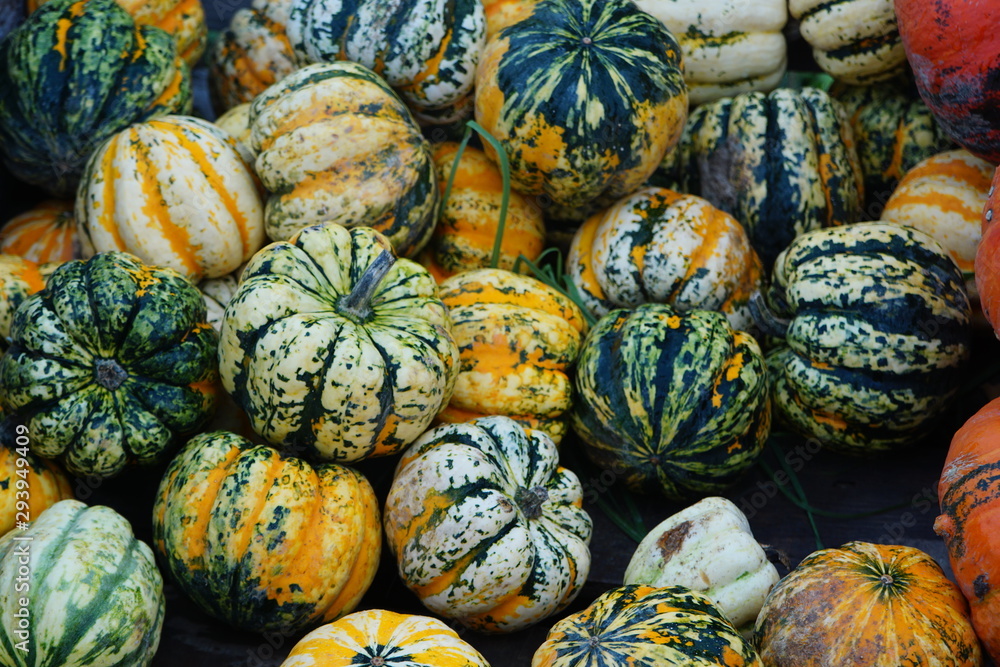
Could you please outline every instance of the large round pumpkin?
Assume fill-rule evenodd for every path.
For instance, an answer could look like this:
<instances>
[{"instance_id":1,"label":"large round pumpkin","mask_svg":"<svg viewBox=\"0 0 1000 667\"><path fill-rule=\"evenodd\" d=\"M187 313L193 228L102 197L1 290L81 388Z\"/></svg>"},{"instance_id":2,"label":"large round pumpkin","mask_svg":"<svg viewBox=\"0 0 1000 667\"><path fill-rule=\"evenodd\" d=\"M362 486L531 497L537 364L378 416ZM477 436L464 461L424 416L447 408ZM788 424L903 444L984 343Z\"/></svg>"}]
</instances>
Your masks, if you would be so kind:
<instances>
[{"instance_id":1,"label":"large round pumpkin","mask_svg":"<svg viewBox=\"0 0 1000 667\"><path fill-rule=\"evenodd\" d=\"M0 535L5 534L24 522L35 521L41 513L59 501L73 498L74 494L69 479L59 465L32 453L29 448L30 440L29 430L22 426L7 437L9 444L0 445Z\"/></svg>"},{"instance_id":2,"label":"large round pumpkin","mask_svg":"<svg viewBox=\"0 0 1000 667\"><path fill-rule=\"evenodd\" d=\"M385 505L386 539L404 582L431 611L483 632L509 632L525 628L565 608L576 597L589 574L592 521L582 507L582 486L574 473L559 466L556 444L540 431L525 429L507 417L494 415L459 424L442 425L428 431L402 454Z\"/></svg>"},{"instance_id":3,"label":"large round pumpkin","mask_svg":"<svg viewBox=\"0 0 1000 667\"><path fill-rule=\"evenodd\" d=\"M0 605L5 611L0 622L0 664L11 667L38 667L42 665L86 665L90 667L149 667L159 645L165 607L163 581L149 546L135 538L129 522L108 506L89 507L77 500L64 500L47 509L25 530L13 531L0 538Z\"/></svg>"},{"instance_id":4,"label":"large round pumpkin","mask_svg":"<svg viewBox=\"0 0 1000 667\"><path fill-rule=\"evenodd\" d=\"M273 631L295 633L353 610L371 583L380 558L381 538L378 504L370 484L359 472L332 463L312 467L301 459L283 456L276 450L227 432L210 432L193 437L168 466L159 487L153 511L154 549L181 589L207 613L235 627L256 632Z\"/></svg>"},{"instance_id":5,"label":"large round pumpkin","mask_svg":"<svg viewBox=\"0 0 1000 667\"><path fill-rule=\"evenodd\" d=\"M979 667L982 663L980 646L968 617L968 606L958 590L932 558L917 548L852 542L836 549L824 549L810 554L771 590L757 619L753 638L764 663L770 667L897 667L901 665L938 665L942 667Z\"/></svg>"},{"instance_id":6,"label":"large round pumpkin","mask_svg":"<svg viewBox=\"0 0 1000 667\"><path fill-rule=\"evenodd\" d=\"M452 396L459 356L447 310L437 295L437 285L428 272L413 261L395 258L385 237L366 226L348 230L336 224L308 227L290 241L273 243L259 252L244 269L238 289L226 309L221 328L220 369L224 386L248 414L255 430L274 446L289 447L309 457L342 462L395 453L418 437Z\"/></svg>"},{"instance_id":7,"label":"large round pumpkin","mask_svg":"<svg viewBox=\"0 0 1000 667\"><path fill-rule=\"evenodd\" d=\"M0 230L0 253L16 255L36 263L63 262L81 258L81 250L78 237L76 220L73 211L75 202L64 200L49 200L42 202L30 210L7 221Z\"/></svg>"},{"instance_id":8,"label":"large round pumpkin","mask_svg":"<svg viewBox=\"0 0 1000 667\"><path fill-rule=\"evenodd\" d=\"M588 334L577 362L571 424L583 442L588 457L601 467L615 471L631 490L660 493L677 500L723 492L754 463L770 431L770 412L764 358L753 336L733 329L721 312L697 310L682 313L668 304L649 303L632 310L618 309L603 317Z\"/></svg>"},{"instance_id":9,"label":"large round pumpkin","mask_svg":"<svg viewBox=\"0 0 1000 667\"><path fill-rule=\"evenodd\" d=\"M437 218L439 195L430 146L409 111L383 79L361 64L340 62L303 67L255 97L250 110L251 148L256 156L255 171L271 195L267 203L265 223L269 238L285 241L302 228L319 223L372 227L388 237L398 255L413 256L427 243Z\"/></svg>"},{"instance_id":10,"label":"large round pumpkin","mask_svg":"<svg viewBox=\"0 0 1000 667\"><path fill-rule=\"evenodd\" d=\"M113 0L51 0L34 12L0 46L0 145L9 168L20 179L44 189L55 197L66 198L73 194L89 154L108 137L131 124L169 113L186 113L191 109L190 78L187 67L177 55L172 38L161 29L149 26L137 26L133 18Z\"/></svg>"},{"instance_id":11,"label":"large round pumpkin","mask_svg":"<svg viewBox=\"0 0 1000 667\"><path fill-rule=\"evenodd\" d=\"M662 23L627 0L541 0L529 16L505 28L485 48L476 76L475 119L500 142L510 159L513 186L525 195L544 195L548 216L580 219L593 208L604 206L642 186L680 135L687 113L688 99L681 66L681 51L675 39Z\"/></svg>"},{"instance_id":12,"label":"large round pumpkin","mask_svg":"<svg viewBox=\"0 0 1000 667\"><path fill-rule=\"evenodd\" d=\"M14 314L10 347L0 360L0 404L15 422L24 422L31 436L31 448L41 456L60 459L70 473L105 478L119 473L129 464L154 464L169 454L180 436L193 432L211 417L217 392L217 334L205 319L205 306L199 289L173 270L146 266L128 253L111 252L64 264L51 275L45 289L28 298Z\"/></svg>"}]
</instances>

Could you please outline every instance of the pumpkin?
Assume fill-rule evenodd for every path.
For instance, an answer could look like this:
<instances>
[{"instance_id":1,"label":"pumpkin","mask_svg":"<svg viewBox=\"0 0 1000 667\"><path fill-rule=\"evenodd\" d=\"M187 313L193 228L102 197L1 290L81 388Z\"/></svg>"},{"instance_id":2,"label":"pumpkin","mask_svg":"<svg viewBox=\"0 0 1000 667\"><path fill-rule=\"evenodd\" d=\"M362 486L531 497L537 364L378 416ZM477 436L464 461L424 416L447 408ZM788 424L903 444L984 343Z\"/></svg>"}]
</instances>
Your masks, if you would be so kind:
<instances>
[{"instance_id":1,"label":"pumpkin","mask_svg":"<svg viewBox=\"0 0 1000 667\"><path fill-rule=\"evenodd\" d=\"M500 142L510 161L512 186L528 196L543 195L548 217L579 220L593 208L605 206L640 187L679 138L687 115L688 97L683 78L680 47L662 23L627 0L541 0L528 17L504 29L485 48L476 74L475 119ZM496 159L491 145L485 151Z\"/></svg>"},{"instance_id":2,"label":"pumpkin","mask_svg":"<svg viewBox=\"0 0 1000 667\"><path fill-rule=\"evenodd\" d=\"M225 308L236 292L238 285L237 271L221 277L202 281L197 286L202 292L206 308L206 319L217 331L221 331L221 326Z\"/></svg>"},{"instance_id":3,"label":"pumpkin","mask_svg":"<svg viewBox=\"0 0 1000 667\"><path fill-rule=\"evenodd\" d=\"M654 302L669 303L679 310L719 310L725 314L734 328L744 329L752 325L748 298L763 285L763 269L744 228L731 216L698 196L681 194L663 188L645 187L592 216L577 230L571 241L567 258L568 273L584 303L597 318L617 308L633 308L643 303Z\"/></svg>"},{"instance_id":4,"label":"pumpkin","mask_svg":"<svg viewBox=\"0 0 1000 667\"><path fill-rule=\"evenodd\" d=\"M991 184L987 192L987 200L982 211L981 227L982 237L977 247L974 262L975 282L983 314L992 326L995 332L1000 332L1000 269L1000 251L998 247L1000 236L997 232L1000 226L993 221L1000 213L998 202L1000 195L1000 172L994 172Z\"/></svg>"},{"instance_id":5,"label":"pumpkin","mask_svg":"<svg viewBox=\"0 0 1000 667\"><path fill-rule=\"evenodd\" d=\"M459 354L446 307L436 295L437 285L427 271L413 261L395 258L384 236L365 226L350 230L334 224L306 228L290 241L273 243L259 252L248 264L223 317L219 358L223 386L247 413L255 431L274 446L290 447L311 458L343 462L393 454L417 438L451 397L459 365Z\"/></svg>"},{"instance_id":6,"label":"pumpkin","mask_svg":"<svg viewBox=\"0 0 1000 667\"><path fill-rule=\"evenodd\" d=\"M108 137L131 124L169 113L186 113L191 107L190 78L187 67L177 55L171 37L159 28L137 25L131 16L112 0L51 0L29 16L0 46L0 145L7 165L19 179L40 187L56 198L72 197L89 154Z\"/></svg>"},{"instance_id":7,"label":"pumpkin","mask_svg":"<svg viewBox=\"0 0 1000 667\"><path fill-rule=\"evenodd\" d=\"M754 538L747 518L733 502L719 496L709 496L670 516L655 527L641 540L626 568L623 583L627 585L643 585L656 587L683 586L706 595L733 625L742 629L755 621L767 595L780 578L777 569L769 560L763 548Z\"/></svg>"},{"instance_id":8,"label":"pumpkin","mask_svg":"<svg viewBox=\"0 0 1000 667\"><path fill-rule=\"evenodd\" d=\"M800 36L812 47L814 59L821 69L837 80L852 84L869 84L889 79L903 72L906 66L906 56L900 36L891 0L789 0L789 13L798 20Z\"/></svg>"},{"instance_id":9,"label":"pumpkin","mask_svg":"<svg viewBox=\"0 0 1000 667\"><path fill-rule=\"evenodd\" d=\"M252 153L249 153L250 133L250 122L249 118L250 108L250 103L246 102L234 106L217 118L214 122L216 126L224 130L243 146L252 157Z\"/></svg>"},{"instance_id":10,"label":"pumpkin","mask_svg":"<svg viewBox=\"0 0 1000 667\"><path fill-rule=\"evenodd\" d=\"M897 77L890 80L870 85L834 85L830 90L831 96L843 105L848 113L864 178L865 205L863 219L876 220L903 175L921 161L954 146L929 109L920 99L913 82Z\"/></svg>"},{"instance_id":11,"label":"pumpkin","mask_svg":"<svg viewBox=\"0 0 1000 667\"><path fill-rule=\"evenodd\" d=\"M572 395L571 373L587 328L582 311L566 296L536 279L499 269L480 269L463 272L442 282L439 293L453 323L453 334L459 349L460 367L451 401L438 415L439 421L455 423L489 415L506 415L526 427L545 431L558 445L567 431Z\"/></svg>"},{"instance_id":12,"label":"pumpkin","mask_svg":"<svg viewBox=\"0 0 1000 667\"><path fill-rule=\"evenodd\" d=\"M149 264L172 268L194 281L227 275L251 257L265 243L263 206L252 169L242 158L239 145L229 134L209 122L193 117L172 115L136 124L114 135L94 151L83 173L75 206L84 256L115 250L130 252Z\"/></svg>"},{"instance_id":13,"label":"pumpkin","mask_svg":"<svg viewBox=\"0 0 1000 667\"><path fill-rule=\"evenodd\" d=\"M774 406L789 426L835 450L859 455L902 447L918 440L947 407L960 386L969 356L971 311L962 274L948 253L933 239L919 230L891 223L873 222L819 230L800 236L778 257L766 297L759 300L761 323L767 333L783 339L767 354Z\"/></svg>"},{"instance_id":14,"label":"pumpkin","mask_svg":"<svg viewBox=\"0 0 1000 667\"><path fill-rule=\"evenodd\" d=\"M217 334L205 320L205 306L200 291L176 271L143 265L135 256L120 252L107 252L85 261L79 259L60 266L49 278L45 289L28 298L14 314L10 347L0 360L0 404L13 421L27 425L33 451L46 458L59 458L71 474L103 478L118 474L129 464L153 465L171 453L179 437L193 432L211 417L217 390Z\"/></svg>"},{"instance_id":15,"label":"pumpkin","mask_svg":"<svg viewBox=\"0 0 1000 667\"><path fill-rule=\"evenodd\" d=\"M35 455L28 448L31 439L23 427L8 437L8 444L0 445L0 536L12 531L21 522L35 521L47 509L62 500L74 498L74 494L68 477L58 464Z\"/></svg>"},{"instance_id":16,"label":"pumpkin","mask_svg":"<svg viewBox=\"0 0 1000 667\"><path fill-rule=\"evenodd\" d=\"M265 213L266 232L272 240L287 240L305 226L321 223L371 227L388 236L397 255L412 257L428 242L437 217L439 196L430 146L404 104L378 75L361 65L349 62L304 66L255 98L250 111L251 148L256 157L255 171L270 194Z\"/></svg>"},{"instance_id":17,"label":"pumpkin","mask_svg":"<svg viewBox=\"0 0 1000 667\"><path fill-rule=\"evenodd\" d=\"M784 30L788 17L786 0L769 0L752 4L735 0L716 0L710 3L699 0L635 0L638 7L661 20L676 38L683 54L684 74L691 104L696 105L751 91L767 92L777 87L784 76L787 65L787 46Z\"/></svg>"},{"instance_id":18,"label":"pumpkin","mask_svg":"<svg viewBox=\"0 0 1000 667\"><path fill-rule=\"evenodd\" d=\"M62 200L48 200L40 203L30 210L8 220L0 230L0 252L19 256L36 263L65 262L82 257L77 231L76 220L73 213L74 202Z\"/></svg>"},{"instance_id":19,"label":"pumpkin","mask_svg":"<svg viewBox=\"0 0 1000 667\"><path fill-rule=\"evenodd\" d=\"M357 0L350 2L335 0L293 0L286 29L289 40L302 62L309 63L343 60L357 62L374 71L396 90L403 101L416 110L438 110L452 107L471 94L479 56L485 41L485 16L481 0L403 0L387 4L382 0Z\"/></svg>"},{"instance_id":20,"label":"pumpkin","mask_svg":"<svg viewBox=\"0 0 1000 667\"><path fill-rule=\"evenodd\" d=\"M852 542L837 548L819 550L809 555L771 590L756 622L754 640L764 664L775 667L895 667L902 665L981 666L981 649L968 617L968 606L958 590L932 558L915 547Z\"/></svg>"},{"instance_id":21,"label":"pumpkin","mask_svg":"<svg viewBox=\"0 0 1000 667\"><path fill-rule=\"evenodd\" d=\"M559 621L552 626L544 642L533 655L532 667L594 667L606 665L681 665L693 667L764 667L755 651L707 597L682 586L662 587L628 585L606 591L588 607Z\"/></svg>"},{"instance_id":22,"label":"pumpkin","mask_svg":"<svg viewBox=\"0 0 1000 667\"><path fill-rule=\"evenodd\" d=\"M702 105L692 112L678 146L668 155L654 182L678 191L701 196L742 223L765 267L769 270L777 256L797 235L821 227L855 222L860 218L863 199L863 177L846 111L824 91L809 86L799 90L780 88L770 93L750 92Z\"/></svg>"},{"instance_id":23,"label":"pumpkin","mask_svg":"<svg viewBox=\"0 0 1000 667\"><path fill-rule=\"evenodd\" d=\"M459 159L447 201L443 202L431 239L418 258L439 282L461 271L489 267L499 225L503 191L503 179L500 171L482 150L466 146ZM541 209L531 200L511 190L497 265L501 269L512 270L521 255L533 262L537 259L545 246L545 225ZM438 185L443 198L459 145L455 142L442 142L434 147L433 156ZM528 271L524 265L520 271Z\"/></svg>"},{"instance_id":24,"label":"pumpkin","mask_svg":"<svg viewBox=\"0 0 1000 667\"><path fill-rule=\"evenodd\" d=\"M80 501L69 499L54 504L23 530L11 531L0 539L0 604L6 612L0 625L0 662L11 667L36 667L40 665L85 665L95 667L146 667L151 663L159 645L165 606L162 579L149 546L135 538L129 522L108 506L88 507Z\"/></svg>"},{"instance_id":25,"label":"pumpkin","mask_svg":"<svg viewBox=\"0 0 1000 667\"><path fill-rule=\"evenodd\" d=\"M446 424L431 429L409 447L400 459L386 500L384 522L387 542L404 583L430 611L482 632L510 632L525 628L564 609L579 593L589 574L592 521L582 506L582 486L574 473L559 466L556 444L541 431L526 429L505 416L490 416L459 424Z\"/></svg>"},{"instance_id":26,"label":"pumpkin","mask_svg":"<svg viewBox=\"0 0 1000 667\"><path fill-rule=\"evenodd\" d=\"M169 465L159 486L153 510L154 549L180 588L208 614L244 631L294 633L352 611L372 582L379 560L381 541L378 506L373 489L361 473L332 463L314 466L264 445L257 445L236 434L221 431L200 434L191 439Z\"/></svg>"},{"instance_id":27,"label":"pumpkin","mask_svg":"<svg viewBox=\"0 0 1000 667\"><path fill-rule=\"evenodd\" d=\"M425 616L397 613L378 608L355 612L311 632L299 640L280 667L378 667L382 665L406 665L410 667L490 667L485 659L476 649L440 620Z\"/></svg>"},{"instance_id":28,"label":"pumpkin","mask_svg":"<svg viewBox=\"0 0 1000 667\"><path fill-rule=\"evenodd\" d=\"M1000 64L1000 35L993 29L1000 19L1000 6L990 2L894 0L894 8L905 53L921 97L935 116L947 135L971 153L997 165L1000 160L1000 82L996 74Z\"/></svg>"},{"instance_id":29,"label":"pumpkin","mask_svg":"<svg viewBox=\"0 0 1000 667\"><path fill-rule=\"evenodd\" d=\"M58 264L39 265L34 262L14 255L0 254L0 353L6 350L14 314L23 302L31 295L44 288L48 275L57 268Z\"/></svg>"},{"instance_id":30,"label":"pumpkin","mask_svg":"<svg viewBox=\"0 0 1000 667\"><path fill-rule=\"evenodd\" d=\"M598 466L614 471L633 492L661 493L674 500L714 494L726 489L754 463L770 431L770 411L764 358L754 337L732 328L721 312L697 310L682 313L668 304L648 303L631 310L617 309L602 317L588 334L577 361L571 425L583 442L587 456Z\"/></svg>"},{"instance_id":31,"label":"pumpkin","mask_svg":"<svg viewBox=\"0 0 1000 667\"><path fill-rule=\"evenodd\" d=\"M491 39L504 28L529 16L534 7L540 0L481 0L484 8L486 23L486 40Z\"/></svg>"},{"instance_id":32,"label":"pumpkin","mask_svg":"<svg viewBox=\"0 0 1000 667\"><path fill-rule=\"evenodd\" d=\"M951 440L937 489L941 512L934 522L934 530L944 540L954 578L971 608L972 624L986 651L995 662L1000 658L1000 600L995 582L1000 581L1000 570L996 557L997 549L998 493L996 469L1000 464L1000 450L995 443L996 422L1000 399L994 399L981 408L956 431Z\"/></svg>"}]
</instances>

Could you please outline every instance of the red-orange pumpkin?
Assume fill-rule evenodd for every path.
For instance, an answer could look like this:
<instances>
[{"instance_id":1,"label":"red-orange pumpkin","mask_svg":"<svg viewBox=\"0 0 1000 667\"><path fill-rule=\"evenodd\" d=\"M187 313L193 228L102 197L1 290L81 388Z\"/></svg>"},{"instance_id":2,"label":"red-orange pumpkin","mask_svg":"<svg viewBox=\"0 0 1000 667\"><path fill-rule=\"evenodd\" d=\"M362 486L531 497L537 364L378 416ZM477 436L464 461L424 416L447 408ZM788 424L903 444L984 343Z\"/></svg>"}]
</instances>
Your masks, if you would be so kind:
<instances>
[{"instance_id":1,"label":"red-orange pumpkin","mask_svg":"<svg viewBox=\"0 0 1000 667\"><path fill-rule=\"evenodd\" d=\"M976 290L979 296L981 308L986 318L1000 338L1000 225L995 224L1000 217L1000 167L994 173L982 214L982 237L977 246L974 265Z\"/></svg>"}]
</instances>

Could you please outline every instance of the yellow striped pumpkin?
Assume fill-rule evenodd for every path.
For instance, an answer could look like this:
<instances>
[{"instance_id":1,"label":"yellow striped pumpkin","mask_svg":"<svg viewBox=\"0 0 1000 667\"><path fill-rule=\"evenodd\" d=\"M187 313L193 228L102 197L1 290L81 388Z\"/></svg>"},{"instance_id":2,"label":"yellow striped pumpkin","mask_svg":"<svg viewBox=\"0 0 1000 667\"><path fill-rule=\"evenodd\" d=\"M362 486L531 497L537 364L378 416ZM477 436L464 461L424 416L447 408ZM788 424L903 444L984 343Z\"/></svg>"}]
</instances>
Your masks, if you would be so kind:
<instances>
[{"instance_id":1,"label":"yellow striped pumpkin","mask_svg":"<svg viewBox=\"0 0 1000 667\"><path fill-rule=\"evenodd\" d=\"M0 536L14 529L19 520L34 521L44 511L59 501L74 498L69 478L58 464L26 450L31 438L26 434L14 434L8 445L0 445ZM19 502L27 503L27 510L23 507Z\"/></svg>"},{"instance_id":2,"label":"yellow striped pumpkin","mask_svg":"<svg viewBox=\"0 0 1000 667\"><path fill-rule=\"evenodd\" d=\"M443 282L440 287L440 297L449 310L460 355L460 369L451 401L438 415L439 421L455 423L489 415L506 415L524 426L545 431L558 445L568 429L568 411L571 406L572 382L570 375L587 329L582 311L571 300L538 280L501 269L481 269L461 273Z\"/></svg>"},{"instance_id":3,"label":"yellow striped pumpkin","mask_svg":"<svg viewBox=\"0 0 1000 667\"><path fill-rule=\"evenodd\" d=\"M65 200L48 200L42 202L30 210L9 220L0 231L0 253L16 255L37 263L70 261L82 257L74 212L74 202Z\"/></svg>"},{"instance_id":4,"label":"yellow striped pumpkin","mask_svg":"<svg viewBox=\"0 0 1000 667\"><path fill-rule=\"evenodd\" d=\"M240 153L241 146L230 135L207 121L187 116L171 116L133 125L113 136L93 153L84 171L76 204L84 256L112 250L128 251L149 264L173 268L194 281L222 276L236 269L259 249L264 241L263 207L256 178Z\"/></svg>"}]
</instances>

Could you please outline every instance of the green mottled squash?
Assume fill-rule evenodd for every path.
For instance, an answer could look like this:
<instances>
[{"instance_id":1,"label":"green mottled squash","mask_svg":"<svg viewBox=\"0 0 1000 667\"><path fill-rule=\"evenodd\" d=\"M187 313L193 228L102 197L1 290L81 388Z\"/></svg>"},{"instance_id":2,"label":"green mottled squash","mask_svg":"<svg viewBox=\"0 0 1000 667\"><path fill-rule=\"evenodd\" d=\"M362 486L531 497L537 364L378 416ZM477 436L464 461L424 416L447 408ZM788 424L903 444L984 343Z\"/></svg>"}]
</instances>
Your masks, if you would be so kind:
<instances>
[{"instance_id":1,"label":"green mottled squash","mask_svg":"<svg viewBox=\"0 0 1000 667\"><path fill-rule=\"evenodd\" d=\"M541 0L527 17L505 28L486 46L476 75L475 118L500 143L510 159L512 186L524 195L541 195L547 216L575 221L639 188L654 171L668 149L678 141L687 115L688 97L682 71L680 46L662 23L627 0ZM491 146L485 152L495 157Z\"/></svg>"},{"instance_id":2,"label":"green mottled squash","mask_svg":"<svg viewBox=\"0 0 1000 667\"><path fill-rule=\"evenodd\" d=\"M58 464L33 454L28 448L30 436L23 426L7 437L8 444L0 445L0 536L12 531L19 522L36 521L40 514L60 501L74 497L69 478Z\"/></svg>"},{"instance_id":3,"label":"green mottled squash","mask_svg":"<svg viewBox=\"0 0 1000 667\"><path fill-rule=\"evenodd\" d=\"M613 665L674 665L688 667L763 667L763 663L750 643L745 640L710 599L704 595L681 586L659 588L639 585L629 585L611 589L599 596L590 606L555 623L533 656L531 667L601 667Z\"/></svg>"},{"instance_id":4,"label":"green mottled squash","mask_svg":"<svg viewBox=\"0 0 1000 667\"><path fill-rule=\"evenodd\" d=\"M602 317L586 337L577 363L571 425L582 441L588 457L600 467L614 471L632 491L661 493L674 500L721 493L754 464L770 431L770 413L765 360L754 337L732 328L722 312L695 310L683 313L668 304L648 303L631 310L617 309Z\"/></svg>"},{"instance_id":5,"label":"green mottled squash","mask_svg":"<svg viewBox=\"0 0 1000 667\"><path fill-rule=\"evenodd\" d=\"M948 253L933 238L909 226L873 221L803 234L779 256L766 297L756 301L765 331L784 339L767 354L774 408L792 427L838 451L861 454L905 446L918 440L949 405L961 384L970 354L971 311L962 273Z\"/></svg>"},{"instance_id":6,"label":"green mottled squash","mask_svg":"<svg viewBox=\"0 0 1000 667\"><path fill-rule=\"evenodd\" d=\"M190 77L187 66L177 55L171 35L158 28L140 25L113 0L51 0L38 9L0 45L0 144L6 164L19 179L40 187L56 197L65 198L73 195L84 165L92 150L108 137L131 124L165 114L190 112L191 105Z\"/></svg>"},{"instance_id":7,"label":"green mottled squash","mask_svg":"<svg viewBox=\"0 0 1000 667\"><path fill-rule=\"evenodd\" d=\"M437 284L428 272L410 259L396 259L385 236L365 226L352 229L330 224L306 228L289 241L273 243L258 252L243 271L237 291L228 304L222 322L219 358L223 385L248 415L256 432L276 447L287 447L311 459L348 462L395 453L421 435L452 395L460 358L446 307L437 296Z\"/></svg>"},{"instance_id":8,"label":"green mottled squash","mask_svg":"<svg viewBox=\"0 0 1000 667\"><path fill-rule=\"evenodd\" d=\"M196 430L211 417L218 388L217 359L217 334L207 322L201 291L175 271L147 266L128 253L111 252L63 264L49 278L45 288L27 299L14 314L10 348L0 361L0 404L9 418L28 427L33 451L46 458L58 458L72 474L102 477L117 475L129 464L155 464L169 455L180 437Z\"/></svg>"},{"instance_id":9,"label":"green mottled squash","mask_svg":"<svg viewBox=\"0 0 1000 667\"><path fill-rule=\"evenodd\" d=\"M580 592L590 570L591 519L582 506L583 489L575 473L559 466L556 444L542 432L524 428L505 416L490 416L459 424L447 424L431 429L405 451L398 464L386 501L384 522L388 544L404 583L430 610L480 632L499 633L521 630L564 609Z\"/></svg>"},{"instance_id":10,"label":"green mottled squash","mask_svg":"<svg viewBox=\"0 0 1000 667\"><path fill-rule=\"evenodd\" d=\"M207 613L239 629L257 632L271 631L292 634L352 611L373 580L379 560L381 537L378 504L371 486L360 472L334 464L312 465L229 432L209 432L193 437L171 462L160 483L153 511L154 549L179 587Z\"/></svg>"},{"instance_id":11,"label":"green mottled squash","mask_svg":"<svg viewBox=\"0 0 1000 667\"><path fill-rule=\"evenodd\" d=\"M0 626L0 664L11 667L37 667L44 665L103 667L149 667L159 646L165 607L162 579L149 546L135 538L127 520L108 506L89 507L77 500L67 499L53 505L25 530L15 530L0 538L0 605L6 612ZM25 565L25 554L29 554L30 565ZM17 616L22 609L24 614L25 622Z\"/></svg>"}]
</instances>

